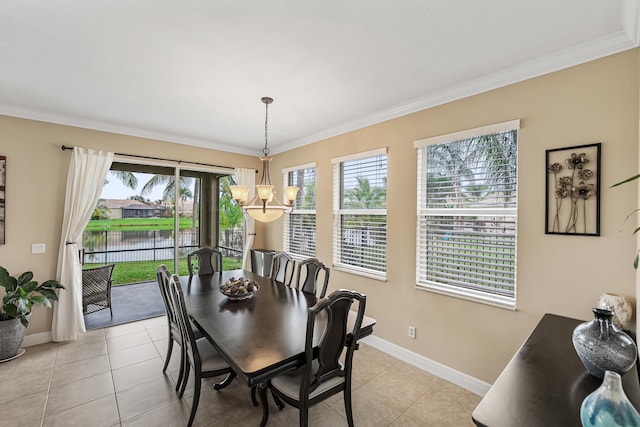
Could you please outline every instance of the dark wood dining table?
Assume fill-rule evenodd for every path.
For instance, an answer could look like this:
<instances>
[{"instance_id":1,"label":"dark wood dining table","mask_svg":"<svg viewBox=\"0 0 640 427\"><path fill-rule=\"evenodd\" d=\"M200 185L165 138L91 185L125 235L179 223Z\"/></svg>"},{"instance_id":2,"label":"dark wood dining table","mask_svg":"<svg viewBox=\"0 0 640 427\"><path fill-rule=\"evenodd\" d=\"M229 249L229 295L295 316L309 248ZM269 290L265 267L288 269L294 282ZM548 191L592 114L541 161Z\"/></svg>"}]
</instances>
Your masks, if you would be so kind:
<instances>
[{"instance_id":1,"label":"dark wood dining table","mask_svg":"<svg viewBox=\"0 0 640 427\"><path fill-rule=\"evenodd\" d=\"M228 362L238 377L250 386L264 384L268 379L301 365L304 360L305 339L308 308L316 303L317 297L277 283L269 279L245 270L231 270L207 275L194 275L190 283L188 276L179 278L183 287L186 306L190 316L195 324ZM257 281L261 289L251 298L239 301L231 301L219 291L219 286L231 278L242 277ZM360 331L356 339L372 334L375 320L365 315Z\"/></svg>"}]
</instances>

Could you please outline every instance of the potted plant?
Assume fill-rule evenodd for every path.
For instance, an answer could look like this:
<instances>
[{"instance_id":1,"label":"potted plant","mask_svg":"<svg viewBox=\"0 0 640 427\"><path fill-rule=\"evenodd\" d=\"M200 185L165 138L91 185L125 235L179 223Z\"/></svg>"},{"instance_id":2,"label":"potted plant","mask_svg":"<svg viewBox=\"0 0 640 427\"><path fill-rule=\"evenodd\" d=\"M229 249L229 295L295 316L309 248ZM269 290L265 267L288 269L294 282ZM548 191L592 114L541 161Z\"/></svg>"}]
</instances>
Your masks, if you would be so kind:
<instances>
[{"instance_id":1,"label":"potted plant","mask_svg":"<svg viewBox=\"0 0 640 427\"><path fill-rule=\"evenodd\" d=\"M51 307L51 301L58 299L55 289L65 289L57 280L49 280L39 285L33 278L33 273L30 271L22 273L18 278L11 276L5 268L0 265L0 286L5 288L6 293L3 297L0 309L0 361L14 357L18 354L26 332L32 307L35 304Z\"/></svg>"}]
</instances>

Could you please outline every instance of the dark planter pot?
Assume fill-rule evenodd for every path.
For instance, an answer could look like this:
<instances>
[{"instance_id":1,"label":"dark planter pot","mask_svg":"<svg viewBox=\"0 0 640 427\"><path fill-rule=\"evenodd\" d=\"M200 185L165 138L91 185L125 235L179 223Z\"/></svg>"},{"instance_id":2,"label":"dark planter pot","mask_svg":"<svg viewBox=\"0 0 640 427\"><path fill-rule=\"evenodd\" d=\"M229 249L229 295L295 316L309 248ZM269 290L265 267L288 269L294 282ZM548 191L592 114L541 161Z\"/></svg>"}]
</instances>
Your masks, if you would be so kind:
<instances>
[{"instance_id":1,"label":"dark planter pot","mask_svg":"<svg viewBox=\"0 0 640 427\"><path fill-rule=\"evenodd\" d=\"M2 320L0 322L0 361L16 356L19 351L25 336L26 328L17 317L16 319Z\"/></svg>"}]
</instances>

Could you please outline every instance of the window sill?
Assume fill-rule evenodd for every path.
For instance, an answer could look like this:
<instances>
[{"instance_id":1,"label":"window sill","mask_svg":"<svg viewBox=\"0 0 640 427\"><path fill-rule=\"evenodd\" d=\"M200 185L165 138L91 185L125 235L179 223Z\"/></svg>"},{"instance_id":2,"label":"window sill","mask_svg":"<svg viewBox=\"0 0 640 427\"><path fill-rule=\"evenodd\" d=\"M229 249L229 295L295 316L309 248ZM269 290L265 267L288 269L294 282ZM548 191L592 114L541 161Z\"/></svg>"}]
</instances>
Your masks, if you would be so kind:
<instances>
[{"instance_id":1,"label":"window sill","mask_svg":"<svg viewBox=\"0 0 640 427\"><path fill-rule=\"evenodd\" d=\"M516 300L512 298L480 292L472 290L457 288L452 286L429 284L416 284L417 289L436 293L457 298L463 299L504 309L515 311L516 309Z\"/></svg>"},{"instance_id":2,"label":"window sill","mask_svg":"<svg viewBox=\"0 0 640 427\"><path fill-rule=\"evenodd\" d=\"M380 281L387 282L386 274L382 275L378 275L370 273L369 272L343 266L338 266L334 265L333 268L334 270L342 272L361 276L369 278Z\"/></svg>"}]
</instances>

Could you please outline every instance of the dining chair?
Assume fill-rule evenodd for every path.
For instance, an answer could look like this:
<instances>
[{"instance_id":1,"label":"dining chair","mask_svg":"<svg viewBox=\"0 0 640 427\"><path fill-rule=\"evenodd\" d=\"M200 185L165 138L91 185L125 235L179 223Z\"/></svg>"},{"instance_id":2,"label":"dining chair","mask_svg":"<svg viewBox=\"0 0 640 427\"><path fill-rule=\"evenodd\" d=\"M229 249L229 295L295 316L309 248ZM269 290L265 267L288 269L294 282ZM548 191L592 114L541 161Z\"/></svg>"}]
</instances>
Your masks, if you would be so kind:
<instances>
[{"instance_id":1,"label":"dining chair","mask_svg":"<svg viewBox=\"0 0 640 427\"><path fill-rule=\"evenodd\" d=\"M220 390L230 384L236 375L227 362L206 338L196 339L192 329L186 308L183 291L178 276L174 274L169 281L169 295L182 336L185 359L184 374L178 397L182 398L188 382L190 370L193 369L195 377L194 382L194 392L190 415L187 427L192 427L199 403L202 378L206 378L226 375L223 381L214 385L214 390Z\"/></svg>"},{"instance_id":2,"label":"dining chair","mask_svg":"<svg viewBox=\"0 0 640 427\"><path fill-rule=\"evenodd\" d=\"M162 372L166 372L173 350L173 343L177 343L181 350L180 361L179 376L176 385L176 392L181 387L184 374L185 359L184 352L184 348L182 344L182 336L169 293L169 283L171 278L171 274L166 265L162 264L156 268L156 275L161 295L165 306L168 329L168 343L167 352ZM194 334L198 339L203 335L195 328Z\"/></svg>"},{"instance_id":3,"label":"dining chair","mask_svg":"<svg viewBox=\"0 0 640 427\"><path fill-rule=\"evenodd\" d=\"M341 289L321 299L312 307L308 311L305 345L305 362L302 368L276 376L260 386L260 398L263 405L263 415L261 426L265 425L268 420L267 390L271 390L275 398L299 409L300 426L308 426L308 409L333 395L343 392L343 396L348 425L353 427L352 401L351 390L353 355L357 347L358 334L363 320L367 296L353 291ZM354 324L348 322L349 313L355 303L358 305ZM314 349L314 340L319 344ZM344 349L344 362L341 363Z\"/></svg>"},{"instance_id":4,"label":"dining chair","mask_svg":"<svg viewBox=\"0 0 640 427\"><path fill-rule=\"evenodd\" d=\"M112 264L104 266L82 270L82 300L83 314L88 314L109 308L111 316L113 316L111 301L112 273L115 265Z\"/></svg>"},{"instance_id":5,"label":"dining chair","mask_svg":"<svg viewBox=\"0 0 640 427\"><path fill-rule=\"evenodd\" d=\"M306 293L315 295L320 298L325 297L327 290L330 272L329 268L316 258L311 258L303 261L298 264L297 270L296 289L301 290ZM320 290L319 296L317 294L320 273L323 272L324 278Z\"/></svg>"},{"instance_id":6,"label":"dining chair","mask_svg":"<svg viewBox=\"0 0 640 427\"><path fill-rule=\"evenodd\" d=\"M194 260L197 258L197 274L210 274L222 271L222 253L218 250L213 248L203 247L188 254L187 257L188 268L190 277L195 274Z\"/></svg>"},{"instance_id":7,"label":"dining chair","mask_svg":"<svg viewBox=\"0 0 640 427\"><path fill-rule=\"evenodd\" d=\"M291 256L284 252L279 252L273 256L273 259L269 276L273 280L278 283L283 284L286 286L291 286L294 274L295 266L295 262Z\"/></svg>"}]
</instances>

